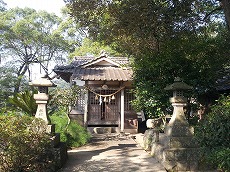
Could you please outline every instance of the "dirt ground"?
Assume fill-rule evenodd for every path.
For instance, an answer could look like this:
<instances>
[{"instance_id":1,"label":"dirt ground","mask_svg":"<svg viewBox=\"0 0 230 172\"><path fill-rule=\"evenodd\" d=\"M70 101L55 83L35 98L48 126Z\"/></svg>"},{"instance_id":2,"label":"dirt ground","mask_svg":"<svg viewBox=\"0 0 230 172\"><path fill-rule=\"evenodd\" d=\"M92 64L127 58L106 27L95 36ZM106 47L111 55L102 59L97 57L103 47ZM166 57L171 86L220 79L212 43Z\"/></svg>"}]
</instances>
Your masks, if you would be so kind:
<instances>
[{"instance_id":1,"label":"dirt ground","mask_svg":"<svg viewBox=\"0 0 230 172\"><path fill-rule=\"evenodd\" d=\"M164 172L166 171L162 165L158 161L152 157L137 144L133 138L133 135L128 135L112 134L108 135L102 134L104 135L95 135L92 140L92 142L85 146L68 151L69 158L67 162L64 167L59 172Z\"/></svg>"}]
</instances>

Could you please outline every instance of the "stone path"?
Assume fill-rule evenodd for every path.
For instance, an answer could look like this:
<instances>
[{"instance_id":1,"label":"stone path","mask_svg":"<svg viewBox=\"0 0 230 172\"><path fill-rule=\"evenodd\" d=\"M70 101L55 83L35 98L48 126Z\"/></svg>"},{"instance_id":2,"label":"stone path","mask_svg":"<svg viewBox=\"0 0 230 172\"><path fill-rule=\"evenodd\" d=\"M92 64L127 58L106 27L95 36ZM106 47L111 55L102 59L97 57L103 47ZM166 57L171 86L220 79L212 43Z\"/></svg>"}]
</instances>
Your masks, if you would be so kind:
<instances>
[{"instance_id":1,"label":"stone path","mask_svg":"<svg viewBox=\"0 0 230 172\"><path fill-rule=\"evenodd\" d=\"M59 172L167 172L164 168L157 160L152 157L137 144L131 137L127 135L125 136L121 136L117 134L112 135L98 135L94 137L93 142L85 146L68 151L69 158L66 164Z\"/></svg>"}]
</instances>

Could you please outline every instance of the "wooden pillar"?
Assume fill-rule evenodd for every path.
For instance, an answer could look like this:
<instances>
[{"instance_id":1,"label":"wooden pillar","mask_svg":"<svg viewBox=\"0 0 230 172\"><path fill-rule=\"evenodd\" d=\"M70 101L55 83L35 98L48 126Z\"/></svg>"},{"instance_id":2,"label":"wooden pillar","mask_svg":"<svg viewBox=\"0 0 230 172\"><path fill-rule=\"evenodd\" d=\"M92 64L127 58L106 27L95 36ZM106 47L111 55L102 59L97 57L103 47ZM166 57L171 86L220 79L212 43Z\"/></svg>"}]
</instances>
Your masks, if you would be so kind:
<instances>
[{"instance_id":1,"label":"wooden pillar","mask_svg":"<svg viewBox=\"0 0 230 172\"><path fill-rule=\"evenodd\" d=\"M89 92L90 91L86 90L85 97L85 102L84 115L84 126L87 127L87 123L88 113L88 96Z\"/></svg>"},{"instance_id":2,"label":"wooden pillar","mask_svg":"<svg viewBox=\"0 0 230 172\"><path fill-rule=\"evenodd\" d=\"M120 127L121 125L121 132L124 132L124 124L125 120L124 115L124 89L122 89L121 92L121 121L120 121L121 123Z\"/></svg>"}]
</instances>

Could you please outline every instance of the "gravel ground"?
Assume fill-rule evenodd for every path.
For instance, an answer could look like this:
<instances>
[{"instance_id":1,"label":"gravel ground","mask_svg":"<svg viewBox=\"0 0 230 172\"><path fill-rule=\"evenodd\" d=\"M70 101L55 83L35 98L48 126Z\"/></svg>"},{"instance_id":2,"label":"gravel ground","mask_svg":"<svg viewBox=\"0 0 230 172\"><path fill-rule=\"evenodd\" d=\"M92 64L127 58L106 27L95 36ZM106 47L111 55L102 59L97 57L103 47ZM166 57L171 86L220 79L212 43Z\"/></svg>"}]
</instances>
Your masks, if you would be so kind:
<instances>
[{"instance_id":1,"label":"gravel ground","mask_svg":"<svg viewBox=\"0 0 230 172\"><path fill-rule=\"evenodd\" d=\"M68 151L69 158L67 162L64 167L59 172L167 172L164 168L157 160L152 157L145 151L134 141L130 135L111 134L109 135L95 135L92 140L92 142L85 146Z\"/></svg>"}]
</instances>

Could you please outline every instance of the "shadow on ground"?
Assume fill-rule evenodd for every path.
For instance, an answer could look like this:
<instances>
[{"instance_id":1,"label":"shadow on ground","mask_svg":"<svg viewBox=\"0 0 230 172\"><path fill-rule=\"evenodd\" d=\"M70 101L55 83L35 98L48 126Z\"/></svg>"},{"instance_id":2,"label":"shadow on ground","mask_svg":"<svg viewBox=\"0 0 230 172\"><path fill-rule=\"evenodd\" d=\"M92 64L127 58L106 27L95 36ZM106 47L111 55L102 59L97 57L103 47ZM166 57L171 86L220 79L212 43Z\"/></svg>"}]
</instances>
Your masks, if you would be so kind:
<instances>
[{"instance_id":1,"label":"shadow on ground","mask_svg":"<svg viewBox=\"0 0 230 172\"><path fill-rule=\"evenodd\" d=\"M133 172L137 171L144 172L161 172L165 171L162 165L159 163L141 148L136 144L136 142L129 137L110 138L108 137L104 138L97 137L93 138L91 143L85 146L75 149L69 151L68 154L69 158L66 164L60 172L105 172L105 171L110 172Z\"/></svg>"}]
</instances>

